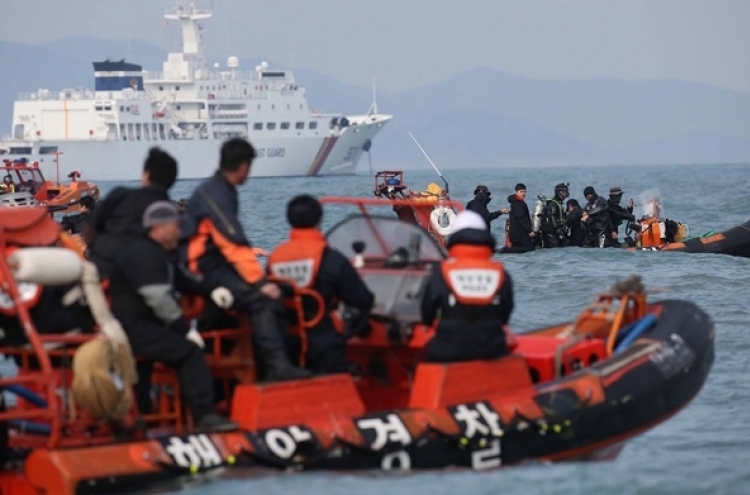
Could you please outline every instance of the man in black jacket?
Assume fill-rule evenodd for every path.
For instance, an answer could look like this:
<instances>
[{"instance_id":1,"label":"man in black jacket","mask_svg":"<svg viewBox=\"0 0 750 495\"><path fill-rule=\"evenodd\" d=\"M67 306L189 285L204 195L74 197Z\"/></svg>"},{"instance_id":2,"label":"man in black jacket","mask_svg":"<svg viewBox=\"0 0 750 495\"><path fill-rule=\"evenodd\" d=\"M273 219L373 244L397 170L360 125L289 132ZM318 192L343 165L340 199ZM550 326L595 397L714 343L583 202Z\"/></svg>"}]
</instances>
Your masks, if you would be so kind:
<instances>
[{"instance_id":1,"label":"man in black jacket","mask_svg":"<svg viewBox=\"0 0 750 495\"><path fill-rule=\"evenodd\" d=\"M281 291L277 284L267 281L266 274L246 236L239 218L239 205L237 187L245 183L249 177L251 165L256 156L255 150L249 142L239 137L227 141L222 145L219 170L210 178L197 187L189 201L183 219L183 256L192 272L202 274L210 285L227 287L233 295L233 308L249 316L252 322L254 347L258 359L259 374L269 381L277 381L309 377L312 373L292 365L287 354L285 314L281 302Z\"/></svg>"},{"instance_id":2,"label":"man in black jacket","mask_svg":"<svg viewBox=\"0 0 750 495\"><path fill-rule=\"evenodd\" d=\"M91 219L93 240L89 248L91 261L95 263L102 279L108 279L112 264L118 255L140 236L142 231L142 217L148 206L157 201L170 201L168 191L177 178L177 162L169 154L155 147L150 149L149 154L144 164L141 188L135 189L120 187L114 189L97 206Z\"/></svg>"},{"instance_id":3,"label":"man in black jacket","mask_svg":"<svg viewBox=\"0 0 750 495\"><path fill-rule=\"evenodd\" d=\"M210 295L216 302L227 301L227 289L218 287L212 291L198 279L192 276L169 255L178 247L180 234L178 208L170 201L158 201L151 204L144 213L141 225L148 231L147 235L139 238L118 255L112 268L110 282L111 310L126 331L134 355L153 361L158 361L177 370L181 391L199 429L205 431L224 431L236 429L238 425L214 413L212 377L203 356L203 342L197 331L189 326L176 299L175 291ZM147 412L149 407L147 395L143 391L143 385L148 386L150 372L144 377L142 370L151 368L139 366L141 385L137 393L139 406Z\"/></svg>"},{"instance_id":4,"label":"man in black jacket","mask_svg":"<svg viewBox=\"0 0 750 495\"><path fill-rule=\"evenodd\" d=\"M482 218L474 212L464 211L457 216L447 244L450 255L433 273L426 287L421 306L422 323L431 326L438 320L436 334L427 346L427 360L435 362L447 362L498 358L508 353L504 328L510 317L514 304L512 282L502 263L492 259L496 240L484 227Z\"/></svg>"},{"instance_id":5,"label":"man in black jacket","mask_svg":"<svg viewBox=\"0 0 750 495\"><path fill-rule=\"evenodd\" d=\"M586 224L588 231L588 235L586 245L590 247L598 247L600 248L609 247L608 239L610 231L609 215L607 201L602 197L597 194L592 186L587 186L584 190L584 196L587 200L587 204L584 208L584 213L581 220Z\"/></svg>"},{"instance_id":6,"label":"man in black jacket","mask_svg":"<svg viewBox=\"0 0 750 495\"><path fill-rule=\"evenodd\" d=\"M498 218L503 214L507 214L510 210L506 209L500 209L490 212L487 207L487 206L491 200L491 193L487 186L483 185L478 185L475 189L474 193L475 197L466 204L466 209L478 213L485 221L489 231L491 227L490 222Z\"/></svg>"},{"instance_id":7,"label":"man in black jacket","mask_svg":"<svg viewBox=\"0 0 750 495\"><path fill-rule=\"evenodd\" d=\"M567 203L567 211L565 221L568 237L567 241L569 246L583 247L586 241L586 231L585 226L582 221L583 211L576 199L569 199Z\"/></svg>"},{"instance_id":8,"label":"man in black jacket","mask_svg":"<svg viewBox=\"0 0 750 495\"><path fill-rule=\"evenodd\" d=\"M365 336L369 331L368 321L375 298L346 257L338 251L328 246L326 239L319 229L323 212L320 204L313 196L301 195L290 200L287 209L287 219L292 228L287 242L280 245L272 252L267 261L267 272L277 277L291 279L298 287L314 289L322 298L326 306L321 322L306 331L307 346L305 367L316 374L345 373L350 370L346 358L346 340L356 335ZM341 301L349 309L356 310L356 318L349 319L348 328L337 328L331 316ZM317 304L305 297L304 301L306 317L312 318L318 310Z\"/></svg>"},{"instance_id":9,"label":"man in black jacket","mask_svg":"<svg viewBox=\"0 0 750 495\"><path fill-rule=\"evenodd\" d=\"M90 196L84 196L79 201L80 213L64 216L61 221L61 226L63 230L68 232L73 235L83 235L86 228L90 228L90 216L95 205L95 199Z\"/></svg>"},{"instance_id":10,"label":"man in black jacket","mask_svg":"<svg viewBox=\"0 0 750 495\"><path fill-rule=\"evenodd\" d=\"M533 249L534 245L533 240L536 234L532 231L531 219L529 209L525 202L526 192L526 186L520 183L515 186L515 194L508 197L510 205L509 222L509 235L512 248Z\"/></svg>"},{"instance_id":11,"label":"man in black jacket","mask_svg":"<svg viewBox=\"0 0 750 495\"><path fill-rule=\"evenodd\" d=\"M614 247L619 247L619 227L623 221L634 221L633 208L634 207L632 197L627 204L627 209L620 205L623 195L623 190L617 186L613 186L609 192L608 206L610 225L610 244Z\"/></svg>"}]
</instances>

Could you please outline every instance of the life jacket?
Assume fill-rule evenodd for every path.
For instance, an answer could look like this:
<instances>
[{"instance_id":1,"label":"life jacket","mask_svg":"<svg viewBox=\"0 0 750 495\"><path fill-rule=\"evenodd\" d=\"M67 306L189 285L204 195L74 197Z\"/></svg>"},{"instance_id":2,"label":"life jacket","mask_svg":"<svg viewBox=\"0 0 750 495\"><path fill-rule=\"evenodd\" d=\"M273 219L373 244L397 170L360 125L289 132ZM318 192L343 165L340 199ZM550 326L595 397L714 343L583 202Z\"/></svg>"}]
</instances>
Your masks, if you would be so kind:
<instances>
[{"instance_id":1,"label":"life jacket","mask_svg":"<svg viewBox=\"0 0 750 495\"><path fill-rule=\"evenodd\" d=\"M268 258L268 269L271 274L280 278L290 279L298 286L304 288L310 288L314 286L327 243L323 234L315 229L291 229L289 240L276 248Z\"/></svg>"},{"instance_id":2,"label":"life jacket","mask_svg":"<svg viewBox=\"0 0 750 495\"><path fill-rule=\"evenodd\" d=\"M441 263L442 275L454 298L462 305L490 305L505 281L504 264L483 255L490 249L483 246L457 245L450 248L450 255L459 257L452 257Z\"/></svg>"},{"instance_id":3,"label":"life jacket","mask_svg":"<svg viewBox=\"0 0 750 495\"><path fill-rule=\"evenodd\" d=\"M486 246L459 244L449 248L450 258L441 263L441 274L449 292L447 304L441 303L441 314L437 326L435 336L428 345L427 353L429 361L444 362L497 358L507 353L507 345L503 327L507 322L503 320L501 292L506 281L505 271L502 262L491 260L492 250Z\"/></svg>"}]
</instances>

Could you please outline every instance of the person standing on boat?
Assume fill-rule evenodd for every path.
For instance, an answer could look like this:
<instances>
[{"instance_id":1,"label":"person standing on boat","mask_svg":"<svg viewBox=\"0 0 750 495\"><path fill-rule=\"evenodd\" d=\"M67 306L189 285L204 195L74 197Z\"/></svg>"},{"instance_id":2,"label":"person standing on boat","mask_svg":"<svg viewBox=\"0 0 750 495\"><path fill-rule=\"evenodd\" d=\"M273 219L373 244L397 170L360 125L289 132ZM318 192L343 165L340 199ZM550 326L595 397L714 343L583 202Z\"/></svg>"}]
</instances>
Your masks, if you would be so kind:
<instances>
[{"instance_id":1,"label":"person standing on boat","mask_svg":"<svg viewBox=\"0 0 750 495\"><path fill-rule=\"evenodd\" d=\"M512 248L519 248L527 250L533 249L535 234L532 229L531 219L528 206L525 201L526 193L526 186L522 183L515 185L515 194L507 197L510 204L509 223L509 235Z\"/></svg>"},{"instance_id":2,"label":"person standing on boat","mask_svg":"<svg viewBox=\"0 0 750 495\"><path fill-rule=\"evenodd\" d=\"M305 367L317 375L331 373L345 373L350 370L346 358L346 340L354 336L366 336L369 332L368 322L375 296L369 290L347 258L338 251L329 247L320 229L323 211L319 202L313 196L301 195L290 200L287 209L287 218L291 228L288 241L280 245L272 252L267 261L267 271L275 277L291 279L298 287L314 289L322 298L326 306L322 319L318 325L306 331L307 344ZM337 307L339 302L356 311L356 316L348 321L346 328L336 326L331 314ZM312 318L319 309L313 301L304 298L306 318Z\"/></svg>"},{"instance_id":3,"label":"person standing on boat","mask_svg":"<svg viewBox=\"0 0 750 495\"><path fill-rule=\"evenodd\" d=\"M4 176L2 184L0 184L0 194L11 193L15 193L15 186L10 175Z\"/></svg>"},{"instance_id":4,"label":"person standing on boat","mask_svg":"<svg viewBox=\"0 0 750 495\"><path fill-rule=\"evenodd\" d=\"M566 243L565 207L563 205L565 199L569 197L568 183L560 183L555 186L554 197L547 201L545 214L542 218L541 226L542 232L542 247L549 248L564 247Z\"/></svg>"},{"instance_id":5,"label":"person standing on boat","mask_svg":"<svg viewBox=\"0 0 750 495\"><path fill-rule=\"evenodd\" d=\"M491 227L490 223L502 215L510 213L508 209L500 209L490 212L487 207L487 206L491 200L491 193L487 186L483 185L477 185L474 192L475 197L466 204L466 209L477 213L484 219L487 225L489 231Z\"/></svg>"},{"instance_id":6,"label":"person standing on boat","mask_svg":"<svg viewBox=\"0 0 750 495\"><path fill-rule=\"evenodd\" d=\"M576 199L569 199L567 203L567 211L565 219L566 228L568 235L567 244L570 246L583 247L586 241L586 228L582 221L583 211Z\"/></svg>"},{"instance_id":7,"label":"person standing on boat","mask_svg":"<svg viewBox=\"0 0 750 495\"><path fill-rule=\"evenodd\" d=\"M142 226L147 232L128 246L115 260L111 270L110 284L111 310L126 332L134 354L149 360L146 367L139 364L140 379L136 392L141 413L148 413L150 408L148 392L151 362L157 361L176 369L182 393L193 415L197 428L206 431L226 431L236 429L237 424L215 413L214 407L213 380L203 356L204 343L198 332L190 327L182 312L175 295L176 291L209 295L215 300L221 301L227 297L228 290L223 288L211 289L181 266L170 255L180 244L179 209L170 201L157 201L148 206L142 218Z\"/></svg>"},{"instance_id":8,"label":"person standing on boat","mask_svg":"<svg viewBox=\"0 0 750 495\"><path fill-rule=\"evenodd\" d=\"M421 305L422 324L433 326L437 320L436 334L427 346L427 360L434 362L448 362L498 358L509 353L504 328L508 321L514 306L512 281L501 262L492 259L496 242L494 238L486 229L482 217L471 211L464 211L457 216L447 243L449 257L435 269L427 284Z\"/></svg>"},{"instance_id":9,"label":"person standing on boat","mask_svg":"<svg viewBox=\"0 0 750 495\"><path fill-rule=\"evenodd\" d=\"M92 196L84 196L79 201L80 212L76 214L64 216L61 222L61 226L63 230L68 232L72 235L79 235L83 234L87 224L90 224L90 216L96 201Z\"/></svg>"},{"instance_id":10,"label":"person standing on boat","mask_svg":"<svg viewBox=\"0 0 750 495\"><path fill-rule=\"evenodd\" d=\"M178 169L176 160L161 149L155 147L150 149L148 156L145 161L141 181L143 187L135 189L122 187L115 188L98 205L91 218L93 240L89 248L91 261L95 264L102 279L108 279L113 262L120 253L141 236L143 215L148 206L157 201L170 201L168 191L174 183L177 177Z\"/></svg>"},{"instance_id":11,"label":"person standing on boat","mask_svg":"<svg viewBox=\"0 0 750 495\"><path fill-rule=\"evenodd\" d=\"M619 247L619 227L623 221L634 221L635 217L633 214L633 198L629 199L626 209L620 205L624 192L619 186L613 186L609 191L608 207L610 224L610 237L609 241L611 246L615 247Z\"/></svg>"},{"instance_id":12,"label":"person standing on boat","mask_svg":"<svg viewBox=\"0 0 750 495\"><path fill-rule=\"evenodd\" d=\"M582 216L582 220L587 227L588 231L588 236L586 246L603 248L609 246L610 230L610 222L607 201L602 197L597 194L592 186L587 186L583 193L588 203L584 208L584 212Z\"/></svg>"},{"instance_id":13,"label":"person standing on boat","mask_svg":"<svg viewBox=\"0 0 750 495\"><path fill-rule=\"evenodd\" d=\"M260 374L264 374L267 381L297 379L311 376L310 372L292 365L287 354L285 314L281 300L280 288L266 279L265 272L245 234L239 219L239 205L237 187L245 183L249 176L252 163L257 155L252 145L241 137L227 140L222 146L218 171L210 178L197 187L189 201L183 219L183 245L182 254L190 270L204 275L209 285L227 287L233 295L233 308L248 315L252 321L254 349L259 358Z\"/></svg>"}]
</instances>

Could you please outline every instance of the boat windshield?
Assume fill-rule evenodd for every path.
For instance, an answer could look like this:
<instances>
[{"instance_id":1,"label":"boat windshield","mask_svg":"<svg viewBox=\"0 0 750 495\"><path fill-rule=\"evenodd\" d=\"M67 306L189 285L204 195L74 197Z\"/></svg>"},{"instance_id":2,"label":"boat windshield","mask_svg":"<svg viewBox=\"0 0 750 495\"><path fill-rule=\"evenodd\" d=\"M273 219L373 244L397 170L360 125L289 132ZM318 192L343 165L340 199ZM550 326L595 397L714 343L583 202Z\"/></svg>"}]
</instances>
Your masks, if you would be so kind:
<instances>
[{"instance_id":1,"label":"boat windshield","mask_svg":"<svg viewBox=\"0 0 750 495\"><path fill-rule=\"evenodd\" d=\"M397 218L355 215L344 220L332 228L327 235L328 245L339 251L351 260L355 257L354 245L358 242L364 242L363 256L369 260L384 260L400 250L408 252L411 248L412 252L418 251L418 258L409 261L424 263L438 262L445 258L445 251L434 241L430 235L417 225L405 222Z\"/></svg>"},{"instance_id":2,"label":"boat windshield","mask_svg":"<svg viewBox=\"0 0 750 495\"><path fill-rule=\"evenodd\" d=\"M644 220L656 219L659 221L665 221L666 217L661 198L660 191L657 189L649 189L639 195L634 197L634 212L637 219Z\"/></svg>"}]
</instances>

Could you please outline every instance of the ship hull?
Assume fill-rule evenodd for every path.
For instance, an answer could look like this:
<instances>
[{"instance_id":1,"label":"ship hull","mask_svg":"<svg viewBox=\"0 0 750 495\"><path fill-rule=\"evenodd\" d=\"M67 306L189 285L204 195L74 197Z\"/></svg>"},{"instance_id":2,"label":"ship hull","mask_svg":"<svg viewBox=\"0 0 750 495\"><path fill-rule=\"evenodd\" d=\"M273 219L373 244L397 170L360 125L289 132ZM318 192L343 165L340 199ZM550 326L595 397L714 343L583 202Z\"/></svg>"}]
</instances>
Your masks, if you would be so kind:
<instances>
[{"instance_id":1,"label":"ship hull","mask_svg":"<svg viewBox=\"0 0 750 495\"><path fill-rule=\"evenodd\" d=\"M213 139L200 140L126 141L40 141L33 143L32 154L16 155L12 154L0 155L1 159L17 159L23 157L39 162L45 177L54 178L58 173L54 155L39 155L34 152L41 147L56 147L62 154L59 159L59 175L64 177L74 170L80 172L84 179L98 181L126 181L139 179L142 173L144 161L151 147L158 146L174 156L179 164L178 179L201 179L212 175L217 168L222 141ZM354 174L366 142L373 139L390 117L385 118L378 116L370 123L353 126L335 132L321 131L319 136L274 138L250 137L250 141L258 151L258 156L254 162L251 171L251 177L271 177L349 175Z\"/></svg>"}]
</instances>

